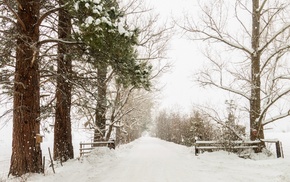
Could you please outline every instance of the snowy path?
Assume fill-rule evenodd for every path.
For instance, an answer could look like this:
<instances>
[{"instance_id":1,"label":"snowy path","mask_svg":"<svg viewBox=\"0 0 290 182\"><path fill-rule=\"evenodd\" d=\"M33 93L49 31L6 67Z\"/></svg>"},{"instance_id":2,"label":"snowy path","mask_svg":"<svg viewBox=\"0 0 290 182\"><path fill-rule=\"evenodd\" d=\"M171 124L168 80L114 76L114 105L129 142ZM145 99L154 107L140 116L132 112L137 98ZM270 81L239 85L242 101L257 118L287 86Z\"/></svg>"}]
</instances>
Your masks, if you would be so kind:
<instances>
[{"instance_id":1,"label":"snowy path","mask_svg":"<svg viewBox=\"0 0 290 182\"><path fill-rule=\"evenodd\" d=\"M263 182L270 181L282 181L279 170L273 171L271 165L279 162L280 160L275 159L269 165L269 161L263 161L257 161L241 159L234 155L230 155L225 152L206 154L196 157L193 151L186 147L167 142L155 138L145 137L139 140L127 154L120 158L118 162L113 164L104 171L103 174L96 177L91 181L110 182L190 182L194 181L201 182L207 182L211 181L216 182L222 182L229 181L233 182L242 181L257 181L257 176L264 175L258 180ZM284 173L288 172L286 169Z\"/></svg>"},{"instance_id":2,"label":"snowy path","mask_svg":"<svg viewBox=\"0 0 290 182\"><path fill-rule=\"evenodd\" d=\"M52 181L89 182L194 182L247 182L251 181L260 182L290 182L290 176L289 172L290 168L290 163L289 159L276 159L252 160L239 158L235 155L224 152L205 153L199 156L194 156L193 148L189 148L160 140L155 138L148 137L144 137L129 144L121 146L115 150L110 150L106 148L101 148L94 150L90 156L84 158L81 162L77 160L72 160L66 163L64 167L60 167L56 168L56 175L48 171L46 176L38 175L30 176L28 181L35 181L48 182Z\"/></svg>"},{"instance_id":3,"label":"snowy path","mask_svg":"<svg viewBox=\"0 0 290 182\"><path fill-rule=\"evenodd\" d=\"M144 182L149 182L172 181L177 182L192 181L194 178L194 174L191 168L194 168L194 164L189 160L192 155L189 151L185 150L177 150L179 149L183 149L183 147L179 148L172 148L170 144L157 139L146 137L148 138L143 138L129 151L128 155L123 156L118 164L109 168L103 176L99 176L96 181L110 182L114 181L123 182L133 181Z\"/></svg>"}]
</instances>

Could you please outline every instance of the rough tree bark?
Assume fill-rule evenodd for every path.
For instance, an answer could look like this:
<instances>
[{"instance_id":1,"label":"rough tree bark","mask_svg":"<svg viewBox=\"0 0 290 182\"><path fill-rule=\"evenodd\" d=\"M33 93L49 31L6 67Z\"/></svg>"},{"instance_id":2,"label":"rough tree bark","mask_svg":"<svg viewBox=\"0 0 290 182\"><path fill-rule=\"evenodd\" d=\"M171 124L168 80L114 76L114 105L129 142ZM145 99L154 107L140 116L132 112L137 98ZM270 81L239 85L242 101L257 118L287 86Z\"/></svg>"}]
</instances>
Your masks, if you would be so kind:
<instances>
[{"instance_id":1,"label":"rough tree bark","mask_svg":"<svg viewBox=\"0 0 290 182\"><path fill-rule=\"evenodd\" d=\"M39 39L39 27L37 23L38 21L40 9L40 0L18 0L17 25L17 30L18 34L16 52L16 62L14 84L13 126L12 154L9 175L18 176L31 172L36 173L41 172L42 158L40 144L36 142L36 137L40 130L40 122L39 118L40 114L40 94L39 83L40 79L39 72L39 67L38 54L36 46Z\"/></svg>"},{"instance_id":2,"label":"rough tree bark","mask_svg":"<svg viewBox=\"0 0 290 182\"><path fill-rule=\"evenodd\" d=\"M57 64L58 68L57 73L56 103L55 123L54 130L54 160L59 160L66 161L74 157L72 141L70 112L71 108L71 84L70 80L72 69L72 61L70 55L70 51L68 45L60 42L58 44L58 57ZM64 7L59 10L58 31L59 39L66 40L70 39L72 26L71 22L71 18L68 12ZM59 0L60 6L64 5L65 1Z\"/></svg>"},{"instance_id":3,"label":"rough tree bark","mask_svg":"<svg viewBox=\"0 0 290 182\"><path fill-rule=\"evenodd\" d=\"M258 122L260 116L261 110L261 95L260 97L261 91L260 64L261 53L259 49L260 37L260 20L259 1L261 0L252 0L252 46L253 52L251 55L251 87L250 108L250 125L251 129L250 138L251 140L255 140L258 138L264 138L264 134L262 126L262 125L263 124Z\"/></svg>"}]
</instances>

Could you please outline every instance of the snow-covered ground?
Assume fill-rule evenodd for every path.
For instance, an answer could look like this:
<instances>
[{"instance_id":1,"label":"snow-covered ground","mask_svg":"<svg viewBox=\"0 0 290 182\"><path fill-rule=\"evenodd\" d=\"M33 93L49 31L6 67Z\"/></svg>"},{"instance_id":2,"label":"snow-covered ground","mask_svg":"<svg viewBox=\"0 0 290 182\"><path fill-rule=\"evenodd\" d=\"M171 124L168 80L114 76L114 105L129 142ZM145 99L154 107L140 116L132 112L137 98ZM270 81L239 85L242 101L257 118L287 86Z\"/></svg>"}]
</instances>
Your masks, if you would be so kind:
<instances>
[{"instance_id":1,"label":"snow-covered ground","mask_svg":"<svg viewBox=\"0 0 290 182\"><path fill-rule=\"evenodd\" d=\"M266 133L266 138L272 139L276 138L282 141L285 159L267 158L261 155L255 157L256 160L242 159L233 154L225 152L204 153L198 156L194 156L194 149L164 141L150 137L143 137L131 143L117 147L115 151L107 148L99 148L92 152L90 156L79 159L75 159L65 163L63 167L56 163L56 174L53 174L52 169L48 167L45 170L45 177L42 173L38 175L32 174L21 179L8 179L7 181L39 181L43 182L58 181L81 181L85 182L89 181L106 182L155 182L167 182L206 181L213 181L234 182L238 181L273 182L290 182L290 144L289 140L290 136L290 132L277 132L273 133ZM5 181L8 172L11 153L11 132L10 127L1 129L0 136L0 182ZM73 135L74 141L75 157L79 156L78 145L80 141L88 141L90 136L81 131L76 130ZM48 147L52 149L53 135L51 134L46 136L42 145L43 152L47 159ZM49 165L48 159L46 161L47 166ZM274 148L274 145L267 147Z\"/></svg>"},{"instance_id":2,"label":"snow-covered ground","mask_svg":"<svg viewBox=\"0 0 290 182\"><path fill-rule=\"evenodd\" d=\"M0 182L2 182L1 180L6 178L7 177L10 165L10 161L12 150L12 124L7 123L9 124L1 125L0 126ZM76 125L73 129L72 136L73 140L74 152L75 158L79 157L79 146L80 142L89 142L92 136L92 132L88 131L84 129L79 129ZM49 154L48 149L49 147L52 153L53 151L53 134L52 132L50 133L45 133L44 136L43 143L41 144L42 152L46 159L46 164L48 164L49 158Z\"/></svg>"},{"instance_id":3,"label":"snow-covered ground","mask_svg":"<svg viewBox=\"0 0 290 182\"><path fill-rule=\"evenodd\" d=\"M266 158L262 155L255 156L255 160L249 159L243 159L238 157L234 154L230 154L226 152L222 152L204 153L198 156L194 156L194 149L168 142L163 141L159 139L146 136L131 143L117 147L115 151L107 148L99 148L93 151L90 156L84 157L79 160L75 159L65 163L64 166L57 165L55 174L54 175L51 168L45 169L45 176L42 174L33 174L27 177L27 181L34 182L50 182L54 181L87 182L171 182L190 182L194 181L203 182L247 182L251 181L258 182L290 182L290 164L289 147L285 144L284 150L286 158L282 159L270 158ZM283 137L289 137L290 133L284 133Z\"/></svg>"},{"instance_id":4,"label":"snow-covered ground","mask_svg":"<svg viewBox=\"0 0 290 182\"><path fill-rule=\"evenodd\" d=\"M11 152L12 148L12 126L6 125L0 125L0 182L1 180L1 179L7 177L8 172L10 163Z\"/></svg>"}]
</instances>

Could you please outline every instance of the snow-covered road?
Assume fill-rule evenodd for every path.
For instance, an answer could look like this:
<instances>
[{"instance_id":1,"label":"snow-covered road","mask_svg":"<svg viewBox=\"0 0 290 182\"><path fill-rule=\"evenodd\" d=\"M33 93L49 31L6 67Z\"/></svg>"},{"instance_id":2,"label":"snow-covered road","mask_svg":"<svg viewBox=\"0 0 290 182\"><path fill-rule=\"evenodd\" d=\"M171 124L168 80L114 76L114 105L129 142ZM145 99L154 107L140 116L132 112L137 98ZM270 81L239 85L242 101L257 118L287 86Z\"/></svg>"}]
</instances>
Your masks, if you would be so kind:
<instances>
[{"instance_id":1,"label":"snow-covered road","mask_svg":"<svg viewBox=\"0 0 290 182\"><path fill-rule=\"evenodd\" d=\"M110 150L106 148L99 148L93 151L90 156L84 158L80 161L76 160L72 160L66 163L65 166L56 168L56 174L52 174L48 169L46 176L38 175L34 175L29 177L28 181L39 181L44 182L48 181L93 182L190 182L194 181L201 182L247 182L251 181L258 182L290 182L290 163L289 159L265 159L261 156L257 156L261 160L240 159L236 155L223 152L205 153L199 156L194 155L194 149L178 145L155 138L149 137L143 137L131 143L120 147L115 150Z\"/></svg>"},{"instance_id":2,"label":"snow-covered road","mask_svg":"<svg viewBox=\"0 0 290 182\"><path fill-rule=\"evenodd\" d=\"M185 148L181 146L179 147L174 147L169 143L164 142L158 139L147 137L137 142L136 143L131 150L129 150L127 155L122 156L118 162L112 164L102 176L98 176L96 181L109 182L115 181L122 182L134 181L143 182L150 182L173 181L177 182L192 181L195 175L192 169L193 169L195 165L191 159L193 154L188 150L184 150Z\"/></svg>"}]
</instances>

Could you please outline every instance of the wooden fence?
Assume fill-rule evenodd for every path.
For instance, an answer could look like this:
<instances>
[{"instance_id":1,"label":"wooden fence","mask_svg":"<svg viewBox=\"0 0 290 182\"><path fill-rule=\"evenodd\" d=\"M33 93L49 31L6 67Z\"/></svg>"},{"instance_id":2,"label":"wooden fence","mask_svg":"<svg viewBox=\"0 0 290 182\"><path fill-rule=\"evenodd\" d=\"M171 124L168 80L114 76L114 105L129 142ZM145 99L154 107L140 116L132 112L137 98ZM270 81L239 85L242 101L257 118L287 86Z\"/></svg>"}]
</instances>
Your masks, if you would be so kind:
<instances>
[{"instance_id":1,"label":"wooden fence","mask_svg":"<svg viewBox=\"0 0 290 182\"><path fill-rule=\"evenodd\" d=\"M196 155L202 151L224 150L229 151L233 151L247 149L254 149L263 147L263 142L268 143L274 143L276 147L276 152L277 158L284 157L283 153L282 144L280 141L276 140L263 140L259 141L229 141L225 142L217 141L196 141L195 146L195 153Z\"/></svg>"},{"instance_id":2,"label":"wooden fence","mask_svg":"<svg viewBox=\"0 0 290 182\"><path fill-rule=\"evenodd\" d=\"M91 152L94 148L99 147L109 147L111 149L115 149L115 141L113 140L109 140L111 141L100 141L94 142L80 143L80 157L81 157Z\"/></svg>"}]
</instances>

